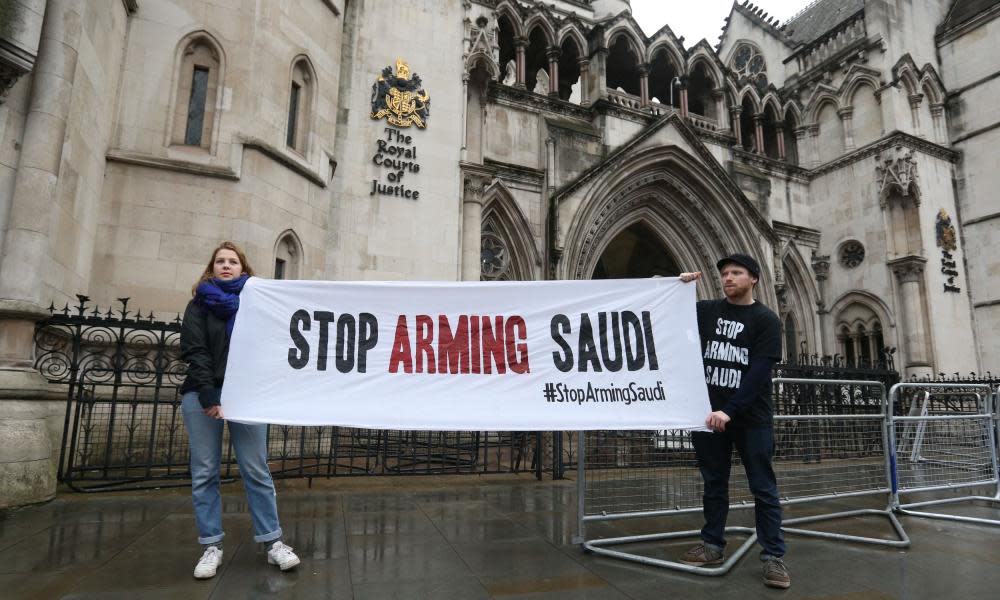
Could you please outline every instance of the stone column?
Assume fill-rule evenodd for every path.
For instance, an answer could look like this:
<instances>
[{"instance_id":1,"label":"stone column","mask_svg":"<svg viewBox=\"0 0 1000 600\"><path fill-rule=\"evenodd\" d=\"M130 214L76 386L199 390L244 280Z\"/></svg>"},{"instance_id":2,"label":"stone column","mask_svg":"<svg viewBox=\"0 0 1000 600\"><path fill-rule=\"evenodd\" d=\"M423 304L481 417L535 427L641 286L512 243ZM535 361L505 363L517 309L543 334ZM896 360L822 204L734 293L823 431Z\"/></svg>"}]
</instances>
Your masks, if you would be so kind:
<instances>
[{"instance_id":1,"label":"stone column","mask_svg":"<svg viewBox=\"0 0 1000 600\"><path fill-rule=\"evenodd\" d=\"M928 259L918 256L905 256L888 263L897 279L901 312L898 321L902 327L903 344L905 351L905 377L933 375L933 369L929 359L928 338L925 326L926 320L923 283L925 265Z\"/></svg>"},{"instance_id":2,"label":"stone column","mask_svg":"<svg viewBox=\"0 0 1000 600\"><path fill-rule=\"evenodd\" d=\"M814 254L811 261L819 293L816 303L816 313L818 317L821 348L818 353L822 356L833 354L831 330L829 328L829 317L830 313L826 306L827 287L830 265L830 256Z\"/></svg>"},{"instance_id":3,"label":"stone column","mask_svg":"<svg viewBox=\"0 0 1000 600\"><path fill-rule=\"evenodd\" d=\"M515 86L522 89L526 89L526 59L525 55L528 44L527 38L517 37L515 40L516 62L516 81Z\"/></svg>"},{"instance_id":4,"label":"stone column","mask_svg":"<svg viewBox=\"0 0 1000 600\"><path fill-rule=\"evenodd\" d=\"M23 143L14 183L8 230L1 253L0 272L0 508L52 499L56 488L56 466L61 430L59 414L66 406L63 392L52 390L34 367L34 324L49 314L42 307L47 301L43 278L48 271L51 215L58 209L57 188L76 69L83 20L80 12L87 6L75 0L50 0L46 8L24 129Z\"/></svg>"},{"instance_id":5,"label":"stone column","mask_svg":"<svg viewBox=\"0 0 1000 600\"><path fill-rule=\"evenodd\" d=\"M806 129L808 133L809 141L808 145L809 161L810 166L814 168L818 166L820 162L818 145L819 127L818 123L813 125L809 125Z\"/></svg>"},{"instance_id":6,"label":"stone column","mask_svg":"<svg viewBox=\"0 0 1000 600\"><path fill-rule=\"evenodd\" d=\"M778 154L779 159L783 161L786 160L786 149L784 135L784 127L781 125L777 125L775 129L776 133L777 140Z\"/></svg>"},{"instance_id":7,"label":"stone column","mask_svg":"<svg viewBox=\"0 0 1000 600\"><path fill-rule=\"evenodd\" d=\"M908 98L911 111L912 128L915 135L921 136L921 125L920 120L919 107L924 98L923 94L918 93L909 95Z\"/></svg>"},{"instance_id":8,"label":"stone column","mask_svg":"<svg viewBox=\"0 0 1000 600\"><path fill-rule=\"evenodd\" d=\"M712 90L711 95L716 104L716 113L718 121L718 126L720 130L726 129L725 117L726 113L725 106L725 88L717 88ZM730 123L729 129L733 128L732 123Z\"/></svg>"},{"instance_id":9,"label":"stone column","mask_svg":"<svg viewBox=\"0 0 1000 600\"><path fill-rule=\"evenodd\" d=\"M550 78L549 83L549 96L558 97L559 95L559 59L561 55L561 50L557 47L548 48L547 55L549 66L549 74Z\"/></svg>"},{"instance_id":10,"label":"stone column","mask_svg":"<svg viewBox=\"0 0 1000 600\"><path fill-rule=\"evenodd\" d=\"M847 107L839 110L838 115L841 119L844 138L844 146L846 151L854 150L855 146L853 131L853 107Z\"/></svg>"},{"instance_id":11,"label":"stone column","mask_svg":"<svg viewBox=\"0 0 1000 600\"><path fill-rule=\"evenodd\" d=\"M649 73L649 68L648 64L640 64L638 67L640 82L640 96L641 106L646 107L650 104L649 89L649 83L648 79Z\"/></svg>"},{"instance_id":12,"label":"stone column","mask_svg":"<svg viewBox=\"0 0 1000 600\"><path fill-rule=\"evenodd\" d=\"M742 147L742 129L740 119L742 108L741 106L734 106L730 108L731 128L736 140L736 146Z\"/></svg>"},{"instance_id":13,"label":"stone column","mask_svg":"<svg viewBox=\"0 0 1000 600\"><path fill-rule=\"evenodd\" d=\"M794 140L799 165L809 164L811 159L806 152L807 147L806 143L807 129L803 127L799 127L793 130Z\"/></svg>"},{"instance_id":14,"label":"stone column","mask_svg":"<svg viewBox=\"0 0 1000 600\"><path fill-rule=\"evenodd\" d=\"M755 139L756 153L765 156L766 152L764 142L763 124L764 116L763 114L754 114L753 118Z\"/></svg>"},{"instance_id":15,"label":"stone column","mask_svg":"<svg viewBox=\"0 0 1000 600\"><path fill-rule=\"evenodd\" d=\"M941 144L945 144L948 142L947 137L947 133L945 125L945 104L932 104L930 108L931 114L933 120L934 142Z\"/></svg>"},{"instance_id":16,"label":"stone column","mask_svg":"<svg viewBox=\"0 0 1000 600\"><path fill-rule=\"evenodd\" d=\"M688 117L690 113L689 108L689 95L687 86L682 83L679 89L679 110L682 117Z\"/></svg>"},{"instance_id":17,"label":"stone column","mask_svg":"<svg viewBox=\"0 0 1000 600\"><path fill-rule=\"evenodd\" d=\"M580 76L579 83L581 87L580 93L581 103L582 106L588 106L590 103L590 63L589 59L579 59L578 64L580 72Z\"/></svg>"},{"instance_id":18,"label":"stone column","mask_svg":"<svg viewBox=\"0 0 1000 600\"><path fill-rule=\"evenodd\" d=\"M481 249L483 194L489 179L485 176L477 173L465 174L463 189L463 232L462 255L462 281L479 281L481 273Z\"/></svg>"},{"instance_id":19,"label":"stone column","mask_svg":"<svg viewBox=\"0 0 1000 600\"><path fill-rule=\"evenodd\" d=\"M606 75L606 67L608 52L608 48L599 48L592 57L596 59L596 65L591 65L592 69L597 68L594 72L596 76L595 88L594 92L591 96L593 100L600 99L606 99L608 95Z\"/></svg>"}]
</instances>

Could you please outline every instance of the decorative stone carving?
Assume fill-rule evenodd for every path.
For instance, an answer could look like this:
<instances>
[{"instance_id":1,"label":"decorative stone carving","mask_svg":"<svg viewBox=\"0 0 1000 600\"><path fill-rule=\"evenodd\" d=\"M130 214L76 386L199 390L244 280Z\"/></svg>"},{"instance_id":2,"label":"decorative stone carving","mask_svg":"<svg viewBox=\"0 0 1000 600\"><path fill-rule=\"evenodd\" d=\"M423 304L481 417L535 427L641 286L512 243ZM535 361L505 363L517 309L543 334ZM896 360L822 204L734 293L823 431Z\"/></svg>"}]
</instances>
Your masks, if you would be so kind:
<instances>
[{"instance_id":1,"label":"decorative stone carving","mask_svg":"<svg viewBox=\"0 0 1000 600\"><path fill-rule=\"evenodd\" d=\"M536 84L532 91L537 94L545 95L549 94L550 84L549 76L545 69L539 69L536 75Z\"/></svg>"},{"instance_id":2,"label":"decorative stone carving","mask_svg":"<svg viewBox=\"0 0 1000 600\"><path fill-rule=\"evenodd\" d=\"M926 262L925 258L917 256L908 256L888 262L889 265L901 284L919 282L924 271Z\"/></svg>"},{"instance_id":3,"label":"decorative stone carving","mask_svg":"<svg viewBox=\"0 0 1000 600\"><path fill-rule=\"evenodd\" d=\"M841 245L839 253L839 260L842 266L846 268L851 269L858 267L863 261L865 257L865 249L863 244L856 240L848 240Z\"/></svg>"},{"instance_id":4,"label":"decorative stone carving","mask_svg":"<svg viewBox=\"0 0 1000 600\"><path fill-rule=\"evenodd\" d=\"M885 204L885 200L891 192L897 192L907 198L913 193L914 200L919 204L917 167L912 149L897 145L891 149L876 156L877 163L876 170L880 198L883 208Z\"/></svg>"},{"instance_id":5,"label":"decorative stone carving","mask_svg":"<svg viewBox=\"0 0 1000 600\"><path fill-rule=\"evenodd\" d=\"M502 84L507 86L511 86L515 85L517 80L516 71L516 61L512 59L508 61L508 62L505 68L505 73L503 81L502 79Z\"/></svg>"},{"instance_id":6,"label":"decorative stone carving","mask_svg":"<svg viewBox=\"0 0 1000 600\"><path fill-rule=\"evenodd\" d=\"M503 239L492 231L484 230L481 239L481 279L486 280L497 280L503 278L510 266L510 254Z\"/></svg>"}]
</instances>

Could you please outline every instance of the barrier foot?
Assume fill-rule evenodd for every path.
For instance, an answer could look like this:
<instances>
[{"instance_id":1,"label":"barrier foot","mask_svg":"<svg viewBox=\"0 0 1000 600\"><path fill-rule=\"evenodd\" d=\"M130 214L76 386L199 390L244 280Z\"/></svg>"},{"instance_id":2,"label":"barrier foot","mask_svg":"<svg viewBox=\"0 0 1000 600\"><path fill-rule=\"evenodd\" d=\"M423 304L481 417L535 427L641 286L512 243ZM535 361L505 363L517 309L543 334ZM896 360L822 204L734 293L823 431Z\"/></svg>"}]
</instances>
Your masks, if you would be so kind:
<instances>
[{"instance_id":1,"label":"barrier foot","mask_svg":"<svg viewBox=\"0 0 1000 600\"><path fill-rule=\"evenodd\" d=\"M867 509L858 509L849 511L783 520L782 531L793 534L832 540L853 542L885 546L896 548L906 548L910 546L910 539L893 512L889 510ZM876 538L790 527L787 525L792 525L839 519L866 515L885 516L890 522L899 539L891 540Z\"/></svg>"},{"instance_id":2,"label":"barrier foot","mask_svg":"<svg viewBox=\"0 0 1000 600\"><path fill-rule=\"evenodd\" d=\"M711 568L690 566L679 562L654 558L637 554L608 549L604 546L609 546L694 537L700 537L700 530L695 530L631 536L584 541L582 546L585 551L622 560L704 576L720 576L729 572L733 567L749 550L757 541L756 531L752 528L744 527L726 527L726 533L746 533L750 534L748 539L739 546L720 566Z\"/></svg>"},{"instance_id":3,"label":"barrier foot","mask_svg":"<svg viewBox=\"0 0 1000 600\"><path fill-rule=\"evenodd\" d=\"M895 510L899 513L910 516L935 519L990 526L1000 526L1000 519L992 519L976 517L971 517L941 513L934 513L918 511L911 509L926 507L977 501L987 502L1000 509L1000 499L986 496L973 496L969 497L954 498L911 503L898 505Z\"/></svg>"}]
</instances>

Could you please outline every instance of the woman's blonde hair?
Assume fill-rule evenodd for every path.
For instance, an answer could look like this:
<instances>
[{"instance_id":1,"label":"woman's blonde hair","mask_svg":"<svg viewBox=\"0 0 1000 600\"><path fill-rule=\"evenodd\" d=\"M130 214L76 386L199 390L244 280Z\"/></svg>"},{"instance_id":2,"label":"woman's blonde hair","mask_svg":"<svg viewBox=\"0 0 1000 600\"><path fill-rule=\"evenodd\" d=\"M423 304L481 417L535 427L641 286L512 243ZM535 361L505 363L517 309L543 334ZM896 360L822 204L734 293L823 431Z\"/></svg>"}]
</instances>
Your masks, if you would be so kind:
<instances>
[{"instance_id":1,"label":"woman's blonde hair","mask_svg":"<svg viewBox=\"0 0 1000 600\"><path fill-rule=\"evenodd\" d=\"M254 275L253 269L249 264L245 254L241 248L232 242L228 241L224 241L217 247L213 251L210 259L204 271L196 283L192 286L192 296L196 295L197 289L200 284L214 278L214 273L213 266L218 252L224 249L233 251L237 256L242 266L242 272L247 275L252 276Z\"/></svg>"}]
</instances>

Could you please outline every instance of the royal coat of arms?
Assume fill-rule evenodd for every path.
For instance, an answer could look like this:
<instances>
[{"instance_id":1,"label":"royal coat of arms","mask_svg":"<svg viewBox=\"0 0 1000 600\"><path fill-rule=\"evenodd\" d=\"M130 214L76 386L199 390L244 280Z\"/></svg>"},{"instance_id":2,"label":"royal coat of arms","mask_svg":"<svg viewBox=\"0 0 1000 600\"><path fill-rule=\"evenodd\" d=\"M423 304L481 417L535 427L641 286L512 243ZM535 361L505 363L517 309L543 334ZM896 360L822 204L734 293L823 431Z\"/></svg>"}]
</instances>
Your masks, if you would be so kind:
<instances>
[{"instance_id":1,"label":"royal coat of arms","mask_svg":"<svg viewBox=\"0 0 1000 600\"><path fill-rule=\"evenodd\" d=\"M411 74L407 62L397 58L395 74L391 65L384 69L373 85L371 102L372 106L371 118L375 120L386 118L389 124L400 127L407 127L414 125L420 128L425 128L429 117L430 98L422 87L421 78L415 73Z\"/></svg>"}]
</instances>

